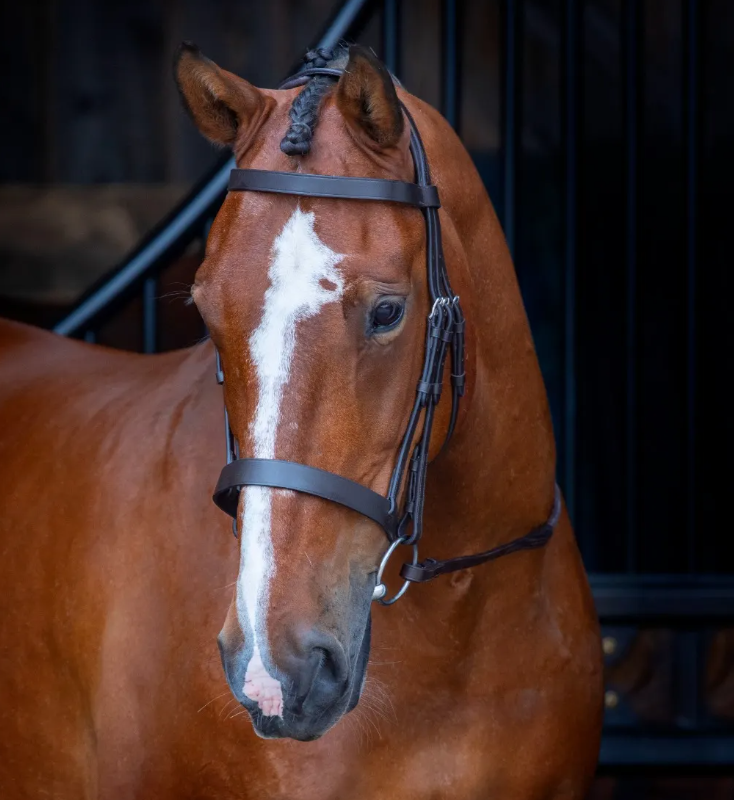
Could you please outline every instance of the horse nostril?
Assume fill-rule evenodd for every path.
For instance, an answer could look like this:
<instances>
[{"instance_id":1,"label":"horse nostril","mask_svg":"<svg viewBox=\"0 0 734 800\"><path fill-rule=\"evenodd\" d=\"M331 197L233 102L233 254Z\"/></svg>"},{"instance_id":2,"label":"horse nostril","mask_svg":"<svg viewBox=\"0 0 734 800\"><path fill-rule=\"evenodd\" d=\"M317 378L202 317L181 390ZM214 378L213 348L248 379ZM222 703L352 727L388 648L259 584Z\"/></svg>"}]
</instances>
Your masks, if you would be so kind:
<instances>
[{"instance_id":1,"label":"horse nostril","mask_svg":"<svg viewBox=\"0 0 734 800\"><path fill-rule=\"evenodd\" d=\"M314 684L322 663L323 658L323 654L319 648L312 650L306 660L295 683L295 694L293 706L293 712L297 714L302 713L304 704L308 697Z\"/></svg>"},{"instance_id":2,"label":"horse nostril","mask_svg":"<svg viewBox=\"0 0 734 800\"><path fill-rule=\"evenodd\" d=\"M348 667L343 649L337 640L332 636L311 632L302 645L304 651L308 653L301 663L296 681L292 709L294 714L304 713L304 706L317 708L326 706L340 699L347 689L348 679Z\"/></svg>"},{"instance_id":3,"label":"horse nostril","mask_svg":"<svg viewBox=\"0 0 734 800\"><path fill-rule=\"evenodd\" d=\"M342 679L341 671L338 659L331 650L319 646L312 651L311 659L316 661L316 668L314 672L314 679L318 679L327 680L334 683L338 683Z\"/></svg>"},{"instance_id":4,"label":"horse nostril","mask_svg":"<svg viewBox=\"0 0 734 800\"><path fill-rule=\"evenodd\" d=\"M309 663L311 667L311 672L312 680L315 679L328 657L327 651L321 647L313 648L309 657Z\"/></svg>"}]
</instances>

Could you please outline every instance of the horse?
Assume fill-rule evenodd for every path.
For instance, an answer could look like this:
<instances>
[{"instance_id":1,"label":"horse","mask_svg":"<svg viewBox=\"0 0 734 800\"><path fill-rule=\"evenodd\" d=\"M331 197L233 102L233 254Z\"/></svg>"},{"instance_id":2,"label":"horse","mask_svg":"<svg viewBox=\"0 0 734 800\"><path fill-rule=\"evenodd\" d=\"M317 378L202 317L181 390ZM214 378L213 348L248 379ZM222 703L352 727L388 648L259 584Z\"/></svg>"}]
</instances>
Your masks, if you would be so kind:
<instances>
[{"instance_id":1,"label":"horse","mask_svg":"<svg viewBox=\"0 0 734 800\"><path fill-rule=\"evenodd\" d=\"M210 500L223 453L222 402L241 456L297 462L384 496L415 398L432 310L427 283L427 237L422 210L400 203L255 191L230 191L214 221L191 293L210 336L190 349L149 355L118 351L5 320L0 326L0 642L0 792L4 798L279 798L293 800L336 798L571 800L584 797L596 769L602 718L602 656L593 601L565 506L546 544L412 586L393 607L381 607L375 574L388 546L379 524L348 506L287 487L245 485L235 497L236 530ZM406 91L368 49L354 45L308 55L306 67L326 68L290 89L262 90L211 62L192 44L183 44L174 69L183 102L200 131L215 144L232 149L239 169L410 182L416 177L408 115L420 133L440 201L443 259L466 318L465 390L455 420L450 402L438 404L428 440L421 552L443 560L503 546L545 522L555 502L555 445L547 399L512 262L488 195L461 141L438 112ZM402 586L393 561L384 574L390 592ZM434 389L452 393L447 369ZM214 377L217 353L225 380L221 389ZM391 544L412 544L409 532Z\"/></svg>"}]
</instances>

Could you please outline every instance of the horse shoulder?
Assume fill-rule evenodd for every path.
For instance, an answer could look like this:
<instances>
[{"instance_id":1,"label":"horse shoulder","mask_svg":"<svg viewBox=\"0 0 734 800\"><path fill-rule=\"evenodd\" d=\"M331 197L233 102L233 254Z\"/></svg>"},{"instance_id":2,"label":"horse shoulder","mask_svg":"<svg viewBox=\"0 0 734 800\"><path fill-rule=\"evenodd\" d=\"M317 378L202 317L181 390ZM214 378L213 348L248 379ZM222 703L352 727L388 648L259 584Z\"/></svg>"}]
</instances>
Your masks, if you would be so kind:
<instances>
[{"instance_id":1,"label":"horse shoulder","mask_svg":"<svg viewBox=\"0 0 734 800\"><path fill-rule=\"evenodd\" d=\"M185 480L192 464L210 459L214 473L219 448L199 444L220 420L221 408L198 391L205 377L214 385L208 357L185 352L146 357L85 344L12 322L0 321L0 585L0 640L14 655L0 662L0 725L6 733L0 746L0 783L77 797L96 796L98 774L119 786L136 784L160 716L151 702L154 684L177 672L165 656L184 626L180 620L187 610L187 582L202 607L219 579L217 555L227 541L196 563L205 545L200 533L198 548L192 528L216 514L204 489L195 495ZM176 563L176 535L192 541L184 563ZM200 637L196 618L188 617L189 636ZM195 580L210 583L208 596ZM199 432L194 417L204 421ZM125 752L124 770L118 756Z\"/></svg>"}]
</instances>

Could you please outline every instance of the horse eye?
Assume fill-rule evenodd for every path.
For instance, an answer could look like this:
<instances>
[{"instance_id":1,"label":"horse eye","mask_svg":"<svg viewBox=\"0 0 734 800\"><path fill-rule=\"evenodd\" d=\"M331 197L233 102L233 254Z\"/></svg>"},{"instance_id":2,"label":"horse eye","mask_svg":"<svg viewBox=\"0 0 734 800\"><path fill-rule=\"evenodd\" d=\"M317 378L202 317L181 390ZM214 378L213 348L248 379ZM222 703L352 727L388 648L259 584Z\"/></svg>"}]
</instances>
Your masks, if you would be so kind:
<instances>
[{"instance_id":1,"label":"horse eye","mask_svg":"<svg viewBox=\"0 0 734 800\"><path fill-rule=\"evenodd\" d=\"M394 327L402 318L404 310L404 303L397 300L383 300L374 307L372 314L372 327L378 332Z\"/></svg>"}]
</instances>

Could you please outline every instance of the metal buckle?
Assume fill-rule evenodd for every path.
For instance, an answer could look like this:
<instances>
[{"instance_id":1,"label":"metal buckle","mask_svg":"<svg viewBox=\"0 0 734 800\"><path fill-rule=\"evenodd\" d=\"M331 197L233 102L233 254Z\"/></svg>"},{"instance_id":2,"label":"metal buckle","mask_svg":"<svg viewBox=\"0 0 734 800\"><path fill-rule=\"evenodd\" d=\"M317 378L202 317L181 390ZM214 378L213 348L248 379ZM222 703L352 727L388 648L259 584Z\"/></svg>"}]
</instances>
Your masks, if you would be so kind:
<instances>
[{"instance_id":1,"label":"metal buckle","mask_svg":"<svg viewBox=\"0 0 734 800\"><path fill-rule=\"evenodd\" d=\"M407 542L408 537L402 536L392 542L382 559L377 574L376 581L376 585L373 591L373 595L372 600L378 602L385 607L393 604L403 596L412 582L406 580L400 590L391 598L387 600L384 599L388 589L382 581L382 577L386 566L397 546ZM412 565L417 564L418 558L418 548L417 543L412 545L413 551L413 556Z\"/></svg>"}]
</instances>

